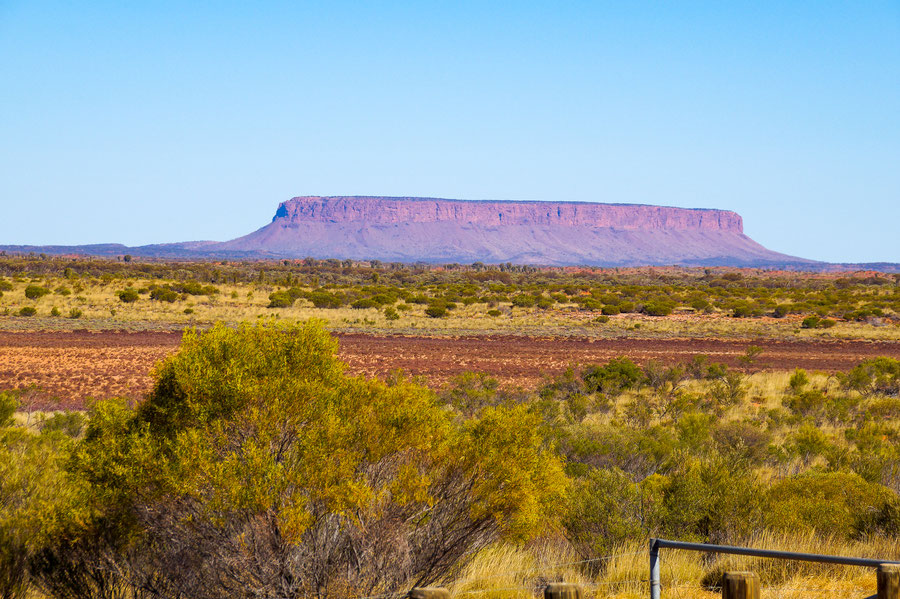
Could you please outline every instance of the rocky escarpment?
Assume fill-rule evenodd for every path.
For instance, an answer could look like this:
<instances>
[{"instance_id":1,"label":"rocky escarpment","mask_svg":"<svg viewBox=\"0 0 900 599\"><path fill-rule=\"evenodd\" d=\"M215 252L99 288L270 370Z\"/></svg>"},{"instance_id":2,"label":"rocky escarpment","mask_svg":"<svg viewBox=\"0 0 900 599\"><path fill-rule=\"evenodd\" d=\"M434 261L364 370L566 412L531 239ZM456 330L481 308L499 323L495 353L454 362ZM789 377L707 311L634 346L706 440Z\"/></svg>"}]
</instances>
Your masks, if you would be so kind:
<instances>
[{"instance_id":1,"label":"rocky escarpment","mask_svg":"<svg viewBox=\"0 0 900 599\"><path fill-rule=\"evenodd\" d=\"M564 227L583 226L624 230L693 230L743 232L741 216L731 211L707 209L690 209L645 205L613 204L571 202L505 201L468 201L424 198L342 197L306 196L294 198L279 205L273 221L282 225L294 225L313 222L332 223L365 223L369 225L382 225L416 223L461 223L491 227L518 225L560 226Z\"/></svg>"},{"instance_id":2,"label":"rocky escarpment","mask_svg":"<svg viewBox=\"0 0 900 599\"><path fill-rule=\"evenodd\" d=\"M714 265L753 266L800 265L812 262L767 250L743 234L741 216L731 211L638 205L565 202L468 201L420 198L350 197L296 197L280 205L271 223L247 236L205 248L209 252L258 254L290 258L346 258L409 262L508 262L559 265L629 266L634 265Z\"/></svg>"}]
</instances>

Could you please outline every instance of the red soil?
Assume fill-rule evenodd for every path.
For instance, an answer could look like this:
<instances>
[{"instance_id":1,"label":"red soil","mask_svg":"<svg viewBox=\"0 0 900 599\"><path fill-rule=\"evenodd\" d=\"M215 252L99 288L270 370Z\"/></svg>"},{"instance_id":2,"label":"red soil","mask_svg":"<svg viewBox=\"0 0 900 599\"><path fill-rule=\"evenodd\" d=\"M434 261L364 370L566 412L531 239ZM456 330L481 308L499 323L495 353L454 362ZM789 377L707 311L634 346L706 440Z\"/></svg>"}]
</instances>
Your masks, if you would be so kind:
<instances>
[{"instance_id":1,"label":"red soil","mask_svg":"<svg viewBox=\"0 0 900 599\"><path fill-rule=\"evenodd\" d=\"M748 345L763 347L754 368L783 370L800 367L810 370L845 371L866 358L882 355L900 358L900 342L683 339L558 339L503 336L440 338L339 334L340 355L351 373L380 377L399 367L411 375L422 376L429 384L439 385L461 371L485 371L508 386L533 386L546 375L556 374L571 364L601 363L615 356L627 356L640 363L653 359L667 363L682 362L697 354L705 354L715 361L737 366ZM90 398L122 396L138 399L151 388L153 364L177 349L182 334L175 332L76 332L0 333L0 390L38 386L44 393L34 394L35 408L80 407ZM48 397L59 397L59 403L48 402Z\"/></svg>"}]
</instances>

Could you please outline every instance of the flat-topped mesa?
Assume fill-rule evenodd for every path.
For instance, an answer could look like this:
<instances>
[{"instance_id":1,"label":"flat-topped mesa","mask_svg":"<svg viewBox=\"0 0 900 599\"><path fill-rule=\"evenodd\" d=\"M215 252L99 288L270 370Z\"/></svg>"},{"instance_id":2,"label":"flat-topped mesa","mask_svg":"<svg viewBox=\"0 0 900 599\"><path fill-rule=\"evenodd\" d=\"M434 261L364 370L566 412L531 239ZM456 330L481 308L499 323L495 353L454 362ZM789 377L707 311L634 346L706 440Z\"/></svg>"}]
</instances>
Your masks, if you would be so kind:
<instances>
[{"instance_id":1,"label":"flat-topped mesa","mask_svg":"<svg viewBox=\"0 0 900 599\"><path fill-rule=\"evenodd\" d=\"M711 209L690 209L647 205L528 201L472 201L443 199L358 196L302 196L280 203L273 220L286 227L303 223L365 223L369 225L380 225L422 223L450 223L488 227L499 227L511 225L539 225L602 228L626 231L718 231L742 234L742 218L736 212Z\"/></svg>"}]
</instances>

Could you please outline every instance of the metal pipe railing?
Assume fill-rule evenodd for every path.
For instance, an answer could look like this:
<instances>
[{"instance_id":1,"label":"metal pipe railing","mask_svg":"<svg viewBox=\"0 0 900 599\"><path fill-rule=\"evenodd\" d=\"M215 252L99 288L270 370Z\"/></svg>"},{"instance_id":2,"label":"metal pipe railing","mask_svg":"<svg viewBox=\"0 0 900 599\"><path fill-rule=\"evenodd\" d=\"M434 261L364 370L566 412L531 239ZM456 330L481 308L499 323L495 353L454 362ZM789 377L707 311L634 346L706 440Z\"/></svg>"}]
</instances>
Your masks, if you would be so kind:
<instances>
[{"instance_id":1,"label":"metal pipe railing","mask_svg":"<svg viewBox=\"0 0 900 599\"><path fill-rule=\"evenodd\" d=\"M783 559L877 568L883 564L900 564L900 562L861 558L794 552L759 549L732 546L685 542L650 538L650 599L660 599L660 575L659 552L660 548L669 548L712 553L720 553L768 558Z\"/></svg>"}]
</instances>

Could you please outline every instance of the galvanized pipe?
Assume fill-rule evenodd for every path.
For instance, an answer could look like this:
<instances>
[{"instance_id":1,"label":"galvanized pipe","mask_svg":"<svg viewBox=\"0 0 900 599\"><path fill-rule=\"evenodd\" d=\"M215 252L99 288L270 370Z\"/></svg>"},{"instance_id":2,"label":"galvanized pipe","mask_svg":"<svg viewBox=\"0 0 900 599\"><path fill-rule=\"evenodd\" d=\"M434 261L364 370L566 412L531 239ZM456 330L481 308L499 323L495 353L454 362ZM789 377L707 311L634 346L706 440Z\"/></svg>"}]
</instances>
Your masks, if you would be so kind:
<instances>
[{"instance_id":1,"label":"galvanized pipe","mask_svg":"<svg viewBox=\"0 0 900 599\"><path fill-rule=\"evenodd\" d=\"M650 538L650 555L650 599L660 599L660 576L659 549L658 540Z\"/></svg>"},{"instance_id":2,"label":"galvanized pipe","mask_svg":"<svg viewBox=\"0 0 900 599\"><path fill-rule=\"evenodd\" d=\"M674 541L663 539L650 539L651 565L651 582L653 578L652 567L654 560L654 550L657 554L656 562L658 565L658 549L663 548L668 548L715 553L720 553L769 558L788 559L793 560L837 564L876 568L882 564L900 564L900 562L896 562L872 559L827 555L770 550L741 547ZM651 599L658 599L658 595L654 597L651 590Z\"/></svg>"}]
</instances>

